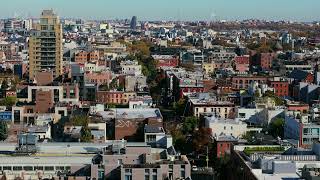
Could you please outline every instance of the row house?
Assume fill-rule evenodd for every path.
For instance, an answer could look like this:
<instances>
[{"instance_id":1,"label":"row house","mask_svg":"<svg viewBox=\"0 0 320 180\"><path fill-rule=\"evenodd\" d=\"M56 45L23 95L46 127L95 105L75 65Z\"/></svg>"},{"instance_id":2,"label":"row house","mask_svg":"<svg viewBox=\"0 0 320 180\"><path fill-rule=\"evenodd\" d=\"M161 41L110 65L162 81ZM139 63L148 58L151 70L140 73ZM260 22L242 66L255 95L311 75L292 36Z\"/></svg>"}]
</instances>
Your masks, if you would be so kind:
<instances>
[{"instance_id":1,"label":"row house","mask_svg":"<svg viewBox=\"0 0 320 180\"><path fill-rule=\"evenodd\" d=\"M211 113L215 114L215 116L223 118L233 118L235 114L235 104L231 102L224 99L219 99L211 94L207 93L195 93L189 96L188 95L190 106L190 111L192 116L200 117L201 115Z\"/></svg>"},{"instance_id":2,"label":"row house","mask_svg":"<svg viewBox=\"0 0 320 180\"><path fill-rule=\"evenodd\" d=\"M84 64L88 62L95 62L99 61L100 57L100 56L98 51L93 51L89 52L85 51L81 51L75 54L75 62L80 64Z\"/></svg>"},{"instance_id":3,"label":"row house","mask_svg":"<svg viewBox=\"0 0 320 180\"><path fill-rule=\"evenodd\" d=\"M156 62L157 66L158 69L162 67L177 67L179 64L179 58L177 56L167 55L154 55L152 56L157 63Z\"/></svg>"},{"instance_id":4,"label":"row house","mask_svg":"<svg viewBox=\"0 0 320 180\"><path fill-rule=\"evenodd\" d=\"M289 82L285 81L270 81L269 84L269 86L273 88L274 90L275 95L281 97L285 97L289 96Z\"/></svg>"},{"instance_id":5,"label":"row house","mask_svg":"<svg viewBox=\"0 0 320 180\"><path fill-rule=\"evenodd\" d=\"M89 72L85 73L84 80L85 78L85 82L89 83L93 83L97 85L98 86L102 85L103 84L109 84L111 82L112 78L112 72L110 71L104 71L102 72Z\"/></svg>"},{"instance_id":6,"label":"row house","mask_svg":"<svg viewBox=\"0 0 320 180\"><path fill-rule=\"evenodd\" d=\"M132 98L134 98L137 96L135 92L131 92L115 91L97 91L97 101L101 103L114 104L129 104L129 100Z\"/></svg>"},{"instance_id":7,"label":"row house","mask_svg":"<svg viewBox=\"0 0 320 180\"><path fill-rule=\"evenodd\" d=\"M247 89L252 82L256 82L260 84L267 84L268 81L273 79L273 77L261 76L235 76L231 78L232 87L235 89Z\"/></svg>"}]
</instances>

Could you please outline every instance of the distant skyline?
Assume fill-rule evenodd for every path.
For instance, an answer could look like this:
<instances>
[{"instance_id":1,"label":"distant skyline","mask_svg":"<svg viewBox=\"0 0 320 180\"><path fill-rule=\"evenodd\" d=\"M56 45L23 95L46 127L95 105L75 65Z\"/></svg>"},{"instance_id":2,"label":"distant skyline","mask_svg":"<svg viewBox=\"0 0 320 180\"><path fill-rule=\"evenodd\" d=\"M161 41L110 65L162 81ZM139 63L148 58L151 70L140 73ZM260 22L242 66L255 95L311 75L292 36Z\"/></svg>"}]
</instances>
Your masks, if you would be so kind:
<instances>
[{"instance_id":1,"label":"distant skyline","mask_svg":"<svg viewBox=\"0 0 320 180\"><path fill-rule=\"evenodd\" d=\"M20 17L38 17L43 9L53 9L60 17L67 18L72 18L95 19L99 20L108 19L131 19L132 16L137 16L139 20L233 20L254 19L277 20L310 21L319 21L320 13L319 9L320 5L320 0L163 0L159 1L147 0L1 0L0 13L0 18L4 18L13 17L15 13Z\"/></svg>"}]
</instances>

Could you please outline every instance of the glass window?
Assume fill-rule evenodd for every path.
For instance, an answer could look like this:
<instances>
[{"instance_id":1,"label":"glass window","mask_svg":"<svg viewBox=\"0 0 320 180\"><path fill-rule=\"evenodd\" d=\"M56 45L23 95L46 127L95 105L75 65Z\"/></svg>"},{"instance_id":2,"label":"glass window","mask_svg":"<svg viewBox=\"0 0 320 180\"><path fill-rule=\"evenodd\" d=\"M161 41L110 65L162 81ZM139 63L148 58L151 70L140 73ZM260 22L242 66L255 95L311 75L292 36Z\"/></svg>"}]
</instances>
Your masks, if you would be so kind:
<instances>
[{"instance_id":1,"label":"glass window","mask_svg":"<svg viewBox=\"0 0 320 180\"><path fill-rule=\"evenodd\" d=\"M13 171L21 171L22 170L22 166L14 166L13 169Z\"/></svg>"},{"instance_id":2,"label":"glass window","mask_svg":"<svg viewBox=\"0 0 320 180\"><path fill-rule=\"evenodd\" d=\"M25 166L22 168L26 171L33 171L33 167L31 166Z\"/></svg>"},{"instance_id":3,"label":"glass window","mask_svg":"<svg viewBox=\"0 0 320 180\"><path fill-rule=\"evenodd\" d=\"M43 166L36 166L35 165L34 170L43 170Z\"/></svg>"},{"instance_id":4,"label":"glass window","mask_svg":"<svg viewBox=\"0 0 320 180\"><path fill-rule=\"evenodd\" d=\"M145 175L145 180L150 180L150 175Z\"/></svg>"},{"instance_id":5,"label":"glass window","mask_svg":"<svg viewBox=\"0 0 320 180\"><path fill-rule=\"evenodd\" d=\"M132 180L132 175L125 175L125 180Z\"/></svg>"},{"instance_id":6,"label":"glass window","mask_svg":"<svg viewBox=\"0 0 320 180\"><path fill-rule=\"evenodd\" d=\"M54 167L52 166L46 166L45 169L47 171L53 171L54 169Z\"/></svg>"},{"instance_id":7,"label":"glass window","mask_svg":"<svg viewBox=\"0 0 320 180\"><path fill-rule=\"evenodd\" d=\"M152 175L152 180L157 180L157 175Z\"/></svg>"},{"instance_id":8,"label":"glass window","mask_svg":"<svg viewBox=\"0 0 320 180\"><path fill-rule=\"evenodd\" d=\"M56 166L56 170L64 170L64 166Z\"/></svg>"},{"instance_id":9,"label":"glass window","mask_svg":"<svg viewBox=\"0 0 320 180\"><path fill-rule=\"evenodd\" d=\"M3 170L12 170L12 167L10 166L3 166Z\"/></svg>"}]
</instances>

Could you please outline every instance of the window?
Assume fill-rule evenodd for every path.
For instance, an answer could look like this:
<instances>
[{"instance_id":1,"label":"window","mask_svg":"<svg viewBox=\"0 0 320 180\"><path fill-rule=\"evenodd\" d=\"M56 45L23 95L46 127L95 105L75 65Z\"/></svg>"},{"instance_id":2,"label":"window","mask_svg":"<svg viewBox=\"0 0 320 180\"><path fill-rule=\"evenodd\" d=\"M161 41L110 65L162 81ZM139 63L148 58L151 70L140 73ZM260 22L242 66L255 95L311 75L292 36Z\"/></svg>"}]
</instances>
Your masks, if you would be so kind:
<instances>
[{"instance_id":1,"label":"window","mask_svg":"<svg viewBox=\"0 0 320 180\"><path fill-rule=\"evenodd\" d=\"M239 117L241 118L245 118L246 114L244 113L239 113Z\"/></svg>"},{"instance_id":2,"label":"window","mask_svg":"<svg viewBox=\"0 0 320 180\"><path fill-rule=\"evenodd\" d=\"M21 171L22 170L22 166L14 166L13 169L13 171Z\"/></svg>"},{"instance_id":3,"label":"window","mask_svg":"<svg viewBox=\"0 0 320 180\"><path fill-rule=\"evenodd\" d=\"M145 180L150 180L150 175L148 174L149 175L145 175Z\"/></svg>"},{"instance_id":4,"label":"window","mask_svg":"<svg viewBox=\"0 0 320 180\"><path fill-rule=\"evenodd\" d=\"M64 166L56 166L56 170L64 170Z\"/></svg>"},{"instance_id":5,"label":"window","mask_svg":"<svg viewBox=\"0 0 320 180\"><path fill-rule=\"evenodd\" d=\"M125 169L125 180L132 180L132 169Z\"/></svg>"},{"instance_id":6,"label":"window","mask_svg":"<svg viewBox=\"0 0 320 180\"><path fill-rule=\"evenodd\" d=\"M153 169L153 173L157 173L157 169Z\"/></svg>"},{"instance_id":7,"label":"window","mask_svg":"<svg viewBox=\"0 0 320 180\"><path fill-rule=\"evenodd\" d=\"M118 165L124 164L122 162L122 159L118 159Z\"/></svg>"},{"instance_id":8,"label":"window","mask_svg":"<svg viewBox=\"0 0 320 180\"><path fill-rule=\"evenodd\" d=\"M33 171L33 167L31 166L25 166L22 168L26 171Z\"/></svg>"},{"instance_id":9,"label":"window","mask_svg":"<svg viewBox=\"0 0 320 180\"><path fill-rule=\"evenodd\" d=\"M233 130L233 126L231 126L231 130Z\"/></svg>"},{"instance_id":10,"label":"window","mask_svg":"<svg viewBox=\"0 0 320 180\"><path fill-rule=\"evenodd\" d=\"M12 167L10 166L3 166L3 170L12 170Z\"/></svg>"},{"instance_id":11,"label":"window","mask_svg":"<svg viewBox=\"0 0 320 180\"><path fill-rule=\"evenodd\" d=\"M52 166L45 166L45 171L54 171L54 167Z\"/></svg>"},{"instance_id":12,"label":"window","mask_svg":"<svg viewBox=\"0 0 320 180\"><path fill-rule=\"evenodd\" d=\"M224 130L226 130L226 126L224 126Z\"/></svg>"},{"instance_id":13,"label":"window","mask_svg":"<svg viewBox=\"0 0 320 180\"><path fill-rule=\"evenodd\" d=\"M43 170L43 166L36 166L35 165L34 170Z\"/></svg>"},{"instance_id":14,"label":"window","mask_svg":"<svg viewBox=\"0 0 320 180\"><path fill-rule=\"evenodd\" d=\"M185 178L185 169L181 169L180 173L180 177L183 178Z\"/></svg>"},{"instance_id":15,"label":"window","mask_svg":"<svg viewBox=\"0 0 320 180\"><path fill-rule=\"evenodd\" d=\"M125 175L125 180L132 180L132 175Z\"/></svg>"},{"instance_id":16,"label":"window","mask_svg":"<svg viewBox=\"0 0 320 180\"><path fill-rule=\"evenodd\" d=\"M156 142L156 135L147 135L147 142Z\"/></svg>"},{"instance_id":17,"label":"window","mask_svg":"<svg viewBox=\"0 0 320 180\"><path fill-rule=\"evenodd\" d=\"M157 175L152 175L152 180L157 180Z\"/></svg>"}]
</instances>

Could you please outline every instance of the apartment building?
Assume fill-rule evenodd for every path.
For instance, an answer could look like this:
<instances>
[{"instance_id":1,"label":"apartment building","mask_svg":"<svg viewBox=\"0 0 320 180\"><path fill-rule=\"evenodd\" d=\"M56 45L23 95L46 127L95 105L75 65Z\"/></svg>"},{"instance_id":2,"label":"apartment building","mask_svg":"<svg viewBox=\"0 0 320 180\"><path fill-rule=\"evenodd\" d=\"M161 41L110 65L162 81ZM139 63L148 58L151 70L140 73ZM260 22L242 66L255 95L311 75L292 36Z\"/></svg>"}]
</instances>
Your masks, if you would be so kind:
<instances>
[{"instance_id":1,"label":"apartment building","mask_svg":"<svg viewBox=\"0 0 320 180\"><path fill-rule=\"evenodd\" d=\"M62 61L63 57L62 42L62 26L60 22L59 17L51 10L44 10L41 15L40 19L40 23L36 24L35 29L31 34L29 41L29 77L33 80L35 73L44 70L49 70L53 72L55 78L62 74Z\"/></svg>"}]
</instances>

